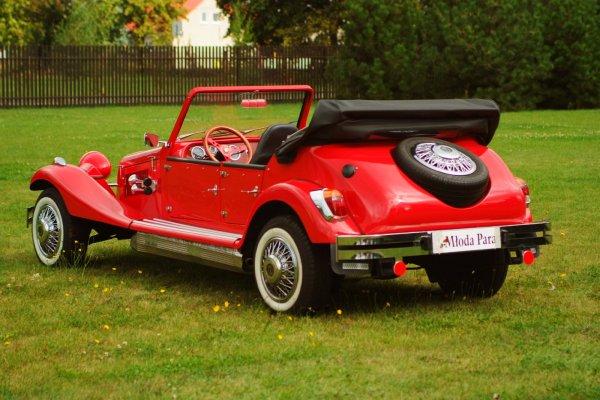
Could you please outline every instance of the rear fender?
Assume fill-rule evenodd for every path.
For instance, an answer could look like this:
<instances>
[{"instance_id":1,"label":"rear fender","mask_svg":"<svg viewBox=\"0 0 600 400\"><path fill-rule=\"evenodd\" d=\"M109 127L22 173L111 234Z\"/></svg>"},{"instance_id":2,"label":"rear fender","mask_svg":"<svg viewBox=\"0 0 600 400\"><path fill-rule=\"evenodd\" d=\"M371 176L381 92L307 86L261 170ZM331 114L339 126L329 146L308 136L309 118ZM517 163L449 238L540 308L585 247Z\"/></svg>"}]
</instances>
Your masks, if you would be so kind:
<instances>
[{"instance_id":1,"label":"rear fender","mask_svg":"<svg viewBox=\"0 0 600 400\"><path fill-rule=\"evenodd\" d=\"M71 165L49 165L36 171L32 177L30 183L30 190L42 190L52 186L57 189L64 201L68 211L71 215L81 218L124 228L128 228L132 220L129 216L133 215L130 210L126 210L124 205L119 202L116 197L81 168Z\"/></svg>"},{"instance_id":2,"label":"rear fender","mask_svg":"<svg viewBox=\"0 0 600 400\"><path fill-rule=\"evenodd\" d=\"M285 182L274 185L263 191L255 203L251 213L252 217L247 226L247 230L254 229L252 222L257 214L263 209L274 203L283 203L293 210L300 220L311 242L316 243L334 243L337 235L342 234L356 234L361 232L357 226L349 216L342 219L335 219L329 222L323 217L310 198L310 191L315 190L322 189L322 187L308 181L296 180ZM250 232L246 232L243 238L246 238Z\"/></svg>"}]
</instances>

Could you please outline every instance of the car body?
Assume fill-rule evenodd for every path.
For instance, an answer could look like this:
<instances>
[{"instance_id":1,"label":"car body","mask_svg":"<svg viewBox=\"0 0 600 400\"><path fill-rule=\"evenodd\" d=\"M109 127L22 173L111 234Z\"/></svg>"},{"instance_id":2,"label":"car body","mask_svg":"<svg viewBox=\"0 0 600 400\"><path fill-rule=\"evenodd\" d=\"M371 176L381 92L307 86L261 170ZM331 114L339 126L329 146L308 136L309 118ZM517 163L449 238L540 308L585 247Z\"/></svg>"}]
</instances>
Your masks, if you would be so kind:
<instances>
[{"instance_id":1,"label":"car body","mask_svg":"<svg viewBox=\"0 0 600 400\"><path fill-rule=\"evenodd\" d=\"M425 268L430 279L450 294L493 295L503 284L508 264L532 263L539 254L539 246L551 242L549 222L533 222L527 185L513 175L498 155L488 147L499 121L499 111L494 102L485 100L355 101L321 100L308 125L314 90L306 85L282 86L196 87L189 92L167 141L159 142L156 134L144 136L151 149L126 156L119 163L115 184L108 184L111 164L100 152L87 152L76 166L67 164L61 158L33 173L29 189L43 191L36 205L27 211L36 253L41 262L50 266L62 260L77 262L85 253L88 244L114 238L129 239L135 250L254 274L260 292L267 305L277 311L299 311L326 303L333 283L343 277L397 278L405 272L408 264ZM204 131L204 137L191 140L181 135L181 128L194 98L199 95L224 94L239 96L249 93L254 97L241 99L244 107L265 107L268 103L255 94L294 93L303 96L296 124L273 124L259 137L249 137L235 128L220 125Z\"/></svg>"}]
</instances>

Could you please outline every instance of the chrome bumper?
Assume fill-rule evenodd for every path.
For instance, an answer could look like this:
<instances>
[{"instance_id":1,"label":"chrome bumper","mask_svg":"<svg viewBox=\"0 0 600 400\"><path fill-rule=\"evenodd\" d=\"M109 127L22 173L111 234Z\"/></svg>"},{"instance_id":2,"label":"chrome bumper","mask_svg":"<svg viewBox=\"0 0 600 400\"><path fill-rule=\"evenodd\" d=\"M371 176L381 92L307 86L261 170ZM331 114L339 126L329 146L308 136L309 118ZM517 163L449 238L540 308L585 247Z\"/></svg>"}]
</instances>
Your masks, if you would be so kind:
<instances>
[{"instance_id":1,"label":"chrome bumper","mask_svg":"<svg viewBox=\"0 0 600 400\"><path fill-rule=\"evenodd\" d=\"M407 233L372 235L348 235L338 236L336 242L333 246L332 253L335 263L347 261L365 261L383 259L392 259L399 260L405 257L427 255L432 255L432 231ZM545 221L534 223L504 226L500 226L501 238L501 248L516 251L534 248L551 243L552 239L550 222Z\"/></svg>"}]
</instances>

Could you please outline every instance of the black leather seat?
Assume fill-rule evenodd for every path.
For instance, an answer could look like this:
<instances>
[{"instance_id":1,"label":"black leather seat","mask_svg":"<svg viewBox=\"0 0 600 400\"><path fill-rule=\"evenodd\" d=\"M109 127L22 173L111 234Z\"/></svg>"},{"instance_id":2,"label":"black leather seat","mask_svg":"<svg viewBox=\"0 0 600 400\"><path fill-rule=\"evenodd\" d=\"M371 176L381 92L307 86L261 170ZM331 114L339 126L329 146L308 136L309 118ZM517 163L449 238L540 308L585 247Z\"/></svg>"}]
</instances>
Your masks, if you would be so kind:
<instances>
[{"instance_id":1,"label":"black leather seat","mask_svg":"<svg viewBox=\"0 0 600 400\"><path fill-rule=\"evenodd\" d=\"M298 130L295 125L287 124L275 124L268 127L262 135L254 152L252 159L250 160L250 164L266 165L273 154L276 148L280 146L287 137Z\"/></svg>"}]
</instances>

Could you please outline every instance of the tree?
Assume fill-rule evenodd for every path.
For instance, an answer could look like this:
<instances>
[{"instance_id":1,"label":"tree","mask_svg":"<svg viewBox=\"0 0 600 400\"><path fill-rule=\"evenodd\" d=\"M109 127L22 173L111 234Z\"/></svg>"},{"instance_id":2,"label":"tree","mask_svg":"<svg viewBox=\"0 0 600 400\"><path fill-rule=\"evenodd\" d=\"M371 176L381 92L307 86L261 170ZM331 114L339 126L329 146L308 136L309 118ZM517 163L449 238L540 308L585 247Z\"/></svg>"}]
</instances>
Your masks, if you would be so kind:
<instances>
[{"instance_id":1,"label":"tree","mask_svg":"<svg viewBox=\"0 0 600 400\"><path fill-rule=\"evenodd\" d=\"M69 0L6 0L0 2L0 45L22 45L34 43L39 44L52 44L57 29L64 19L69 4Z\"/></svg>"},{"instance_id":2,"label":"tree","mask_svg":"<svg viewBox=\"0 0 600 400\"><path fill-rule=\"evenodd\" d=\"M546 0L543 17L544 21L543 28L544 44L550 54L551 70L547 77L542 82L545 98L539 105L545 108L567 108L598 107L600 103L600 3L596 0Z\"/></svg>"},{"instance_id":3,"label":"tree","mask_svg":"<svg viewBox=\"0 0 600 400\"><path fill-rule=\"evenodd\" d=\"M90 0L73 0L69 10L68 15L61 26L59 27L55 36L55 43L61 45L99 45L115 43L122 34L123 29L119 29L119 16L122 10L119 0L106 0L102 1Z\"/></svg>"},{"instance_id":4,"label":"tree","mask_svg":"<svg viewBox=\"0 0 600 400\"><path fill-rule=\"evenodd\" d=\"M74 44L170 44L172 40L172 29L172 22L186 13L182 0L11 0L9 1L0 1L0 44L40 44L44 45L55 44L69 45Z\"/></svg>"},{"instance_id":5,"label":"tree","mask_svg":"<svg viewBox=\"0 0 600 400\"><path fill-rule=\"evenodd\" d=\"M127 26L132 43L137 44L147 44L164 45L171 44L172 40L172 24L176 19L185 15L186 11L183 5L184 0L123 0L122 7L122 13L117 20L119 26Z\"/></svg>"},{"instance_id":6,"label":"tree","mask_svg":"<svg viewBox=\"0 0 600 400\"><path fill-rule=\"evenodd\" d=\"M342 21L340 17L344 0L312 0L300 1L278 0L217 0L217 4L229 18L230 22L229 34L240 44L252 42L261 45L292 45L313 43L331 45L337 44L339 29Z\"/></svg>"},{"instance_id":7,"label":"tree","mask_svg":"<svg viewBox=\"0 0 600 400\"><path fill-rule=\"evenodd\" d=\"M544 7L540 2L533 0L466 0L458 2L451 0L347 0L343 16L343 45L340 49L340 57L331 72L346 85L343 95L351 97L392 98L491 97L507 108L534 108L545 96L541 83L551 70L550 56L543 35Z\"/></svg>"}]
</instances>

